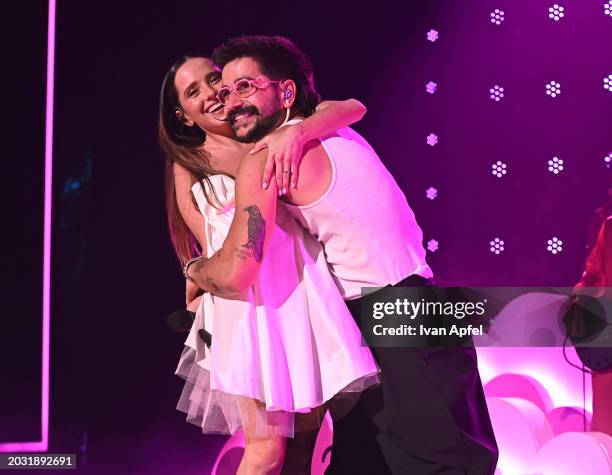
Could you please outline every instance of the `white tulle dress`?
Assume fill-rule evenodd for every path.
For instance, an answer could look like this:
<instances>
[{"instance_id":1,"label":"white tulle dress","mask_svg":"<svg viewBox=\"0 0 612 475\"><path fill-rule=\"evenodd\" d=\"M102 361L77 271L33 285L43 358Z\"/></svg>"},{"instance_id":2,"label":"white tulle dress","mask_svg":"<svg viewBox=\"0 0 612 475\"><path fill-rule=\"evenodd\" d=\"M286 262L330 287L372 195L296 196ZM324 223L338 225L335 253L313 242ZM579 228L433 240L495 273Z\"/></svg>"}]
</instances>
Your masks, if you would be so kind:
<instances>
[{"instance_id":1,"label":"white tulle dress","mask_svg":"<svg viewBox=\"0 0 612 475\"><path fill-rule=\"evenodd\" d=\"M244 429L256 436L277 435L291 438L297 431L314 429L328 407L333 417L340 417L349 410L361 391L377 383L379 370L368 347L362 346L360 332L348 310L328 270L321 244L279 206L276 227L256 281L240 300L230 300L204 294L175 373L186 381L176 409L187 413L187 421L202 427L202 432L231 434ZM221 175L211 176L217 197L223 205L221 210L208 203L204 196L201 182L191 188L205 219L208 256L221 248L234 214L234 180ZM210 349L197 334L202 327L213 335Z\"/></svg>"}]
</instances>

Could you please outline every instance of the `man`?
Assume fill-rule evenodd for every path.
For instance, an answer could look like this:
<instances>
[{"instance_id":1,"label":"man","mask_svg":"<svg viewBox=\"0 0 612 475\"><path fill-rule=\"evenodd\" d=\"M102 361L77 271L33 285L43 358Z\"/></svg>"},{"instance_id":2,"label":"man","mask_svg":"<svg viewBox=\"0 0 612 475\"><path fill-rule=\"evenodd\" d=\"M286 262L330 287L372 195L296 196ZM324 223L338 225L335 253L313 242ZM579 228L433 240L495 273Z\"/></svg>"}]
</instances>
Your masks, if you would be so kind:
<instances>
[{"instance_id":1,"label":"man","mask_svg":"<svg viewBox=\"0 0 612 475\"><path fill-rule=\"evenodd\" d=\"M394 474L493 473L497 458L497 449L478 373L475 349L444 349L372 348L382 370L382 392L364 394L355 410L335 424L331 464L327 473ZM330 270L357 321L361 287L429 285L433 273L426 262L421 230L401 190L372 148L362 137L349 129L345 129L304 150L298 186L280 191L290 211L324 246ZM238 140L253 143L273 131L289 118L310 115L319 99L314 87L312 67L308 59L293 43L282 37L249 36L231 39L214 51L212 60L223 69L223 86L217 95L226 108L229 122ZM186 271L204 290L234 294L251 284L265 253L265 247L274 217L276 190L265 190L259 182L265 159L265 150L242 161L236 180L236 214L224 246L218 255L208 260L199 260ZM382 409L376 407L377 397L384 398Z\"/></svg>"}]
</instances>

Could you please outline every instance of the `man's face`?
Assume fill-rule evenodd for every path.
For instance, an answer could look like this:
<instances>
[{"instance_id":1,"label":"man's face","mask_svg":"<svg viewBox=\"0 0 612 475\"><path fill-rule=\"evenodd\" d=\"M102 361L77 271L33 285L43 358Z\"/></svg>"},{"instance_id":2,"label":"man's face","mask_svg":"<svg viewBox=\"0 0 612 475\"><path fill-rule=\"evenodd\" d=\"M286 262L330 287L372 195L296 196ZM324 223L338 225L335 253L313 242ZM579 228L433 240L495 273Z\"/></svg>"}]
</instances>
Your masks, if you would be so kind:
<instances>
[{"instance_id":1,"label":"man's face","mask_svg":"<svg viewBox=\"0 0 612 475\"><path fill-rule=\"evenodd\" d=\"M241 142L254 142L265 136L277 127L280 123L285 111L282 105L282 92L278 83L272 83L263 88L259 88L250 96L243 98L232 92L225 106L228 121L237 140ZM253 58L245 57L231 61L223 68L222 79L223 85L231 87L239 80L260 78L271 79L261 72L259 65Z\"/></svg>"}]
</instances>

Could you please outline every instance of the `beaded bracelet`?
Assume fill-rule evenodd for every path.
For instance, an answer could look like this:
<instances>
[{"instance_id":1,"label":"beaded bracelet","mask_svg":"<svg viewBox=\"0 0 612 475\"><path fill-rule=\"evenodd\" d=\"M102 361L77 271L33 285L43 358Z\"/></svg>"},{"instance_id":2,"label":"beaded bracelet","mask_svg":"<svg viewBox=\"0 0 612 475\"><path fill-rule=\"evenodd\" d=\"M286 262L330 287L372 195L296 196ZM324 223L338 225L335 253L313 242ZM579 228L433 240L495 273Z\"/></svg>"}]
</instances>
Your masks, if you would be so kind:
<instances>
[{"instance_id":1,"label":"beaded bracelet","mask_svg":"<svg viewBox=\"0 0 612 475\"><path fill-rule=\"evenodd\" d=\"M193 282L195 282L188 274L188 270L191 265L197 261L207 258L204 256L198 256L188 260L185 264L183 268L183 274L185 278Z\"/></svg>"}]
</instances>

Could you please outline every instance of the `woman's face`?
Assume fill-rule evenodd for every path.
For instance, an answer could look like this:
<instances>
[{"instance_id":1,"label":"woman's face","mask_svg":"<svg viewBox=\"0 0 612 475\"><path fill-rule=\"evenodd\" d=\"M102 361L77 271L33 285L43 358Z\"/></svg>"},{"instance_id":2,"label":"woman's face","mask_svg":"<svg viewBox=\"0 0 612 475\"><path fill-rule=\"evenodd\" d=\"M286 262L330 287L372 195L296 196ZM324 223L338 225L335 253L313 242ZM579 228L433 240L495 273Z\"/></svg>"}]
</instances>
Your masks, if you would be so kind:
<instances>
[{"instance_id":1,"label":"woman's face","mask_svg":"<svg viewBox=\"0 0 612 475\"><path fill-rule=\"evenodd\" d=\"M231 136L231 130L226 120L226 116L223 106L217 102L216 95L221 83L221 73L214 69L212 62L206 58L191 58L178 68L175 75L175 86L183 113L182 121L191 126L198 126L206 132ZM181 120L179 112L176 119Z\"/></svg>"}]
</instances>

